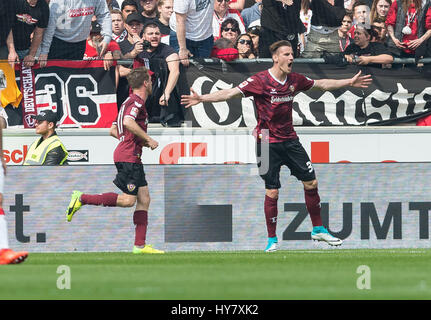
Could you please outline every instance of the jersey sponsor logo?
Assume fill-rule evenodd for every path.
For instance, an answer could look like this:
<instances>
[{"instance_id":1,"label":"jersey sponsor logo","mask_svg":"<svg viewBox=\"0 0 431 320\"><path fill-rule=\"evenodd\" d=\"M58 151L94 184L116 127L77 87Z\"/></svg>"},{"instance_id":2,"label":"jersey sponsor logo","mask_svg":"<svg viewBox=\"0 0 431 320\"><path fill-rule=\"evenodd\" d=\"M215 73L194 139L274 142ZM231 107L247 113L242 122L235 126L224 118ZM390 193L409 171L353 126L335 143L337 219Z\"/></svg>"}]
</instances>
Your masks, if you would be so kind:
<instances>
[{"instance_id":1,"label":"jersey sponsor logo","mask_svg":"<svg viewBox=\"0 0 431 320\"><path fill-rule=\"evenodd\" d=\"M286 102L290 102L294 100L294 96L285 96L283 97L271 97L271 103Z\"/></svg>"},{"instance_id":2,"label":"jersey sponsor logo","mask_svg":"<svg viewBox=\"0 0 431 320\"><path fill-rule=\"evenodd\" d=\"M19 22L22 22L27 24L30 25L36 24L38 21L38 20L34 18L30 15L26 14L16 14L16 17Z\"/></svg>"},{"instance_id":3,"label":"jersey sponsor logo","mask_svg":"<svg viewBox=\"0 0 431 320\"><path fill-rule=\"evenodd\" d=\"M83 16L94 15L95 11L95 7L88 7L84 8L80 8L74 9L69 10L69 17L78 17Z\"/></svg>"}]
</instances>

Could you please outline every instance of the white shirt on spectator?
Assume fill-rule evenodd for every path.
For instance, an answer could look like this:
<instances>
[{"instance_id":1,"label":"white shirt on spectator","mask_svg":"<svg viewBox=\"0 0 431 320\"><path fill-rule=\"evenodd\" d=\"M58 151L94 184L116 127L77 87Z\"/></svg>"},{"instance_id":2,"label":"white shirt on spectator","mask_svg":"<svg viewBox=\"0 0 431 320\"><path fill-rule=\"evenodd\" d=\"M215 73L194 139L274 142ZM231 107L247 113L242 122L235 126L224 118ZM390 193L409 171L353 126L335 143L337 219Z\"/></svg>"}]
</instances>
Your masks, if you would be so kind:
<instances>
[{"instance_id":1,"label":"white shirt on spectator","mask_svg":"<svg viewBox=\"0 0 431 320\"><path fill-rule=\"evenodd\" d=\"M211 21L214 8L214 0L174 0L173 9L174 11L171 16L169 22L171 30L176 31L176 12L187 15L186 24L186 39L194 41L202 41L210 37L213 33Z\"/></svg>"},{"instance_id":2,"label":"white shirt on spectator","mask_svg":"<svg viewBox=\"0 0 431 320\"><path fill-rule=\"evenodd\" d=\"M240 34L246 33L245 24L241 15L239 11L235 9L228 9L224 17L218 17L217 13L215 11L213 14L213 23L212 21L213 35L215 39L217 39L221 37L221 25L225 19L229 18L233 18L234 19L238 22L240 30Z\"/></svg>"}]
</instances>

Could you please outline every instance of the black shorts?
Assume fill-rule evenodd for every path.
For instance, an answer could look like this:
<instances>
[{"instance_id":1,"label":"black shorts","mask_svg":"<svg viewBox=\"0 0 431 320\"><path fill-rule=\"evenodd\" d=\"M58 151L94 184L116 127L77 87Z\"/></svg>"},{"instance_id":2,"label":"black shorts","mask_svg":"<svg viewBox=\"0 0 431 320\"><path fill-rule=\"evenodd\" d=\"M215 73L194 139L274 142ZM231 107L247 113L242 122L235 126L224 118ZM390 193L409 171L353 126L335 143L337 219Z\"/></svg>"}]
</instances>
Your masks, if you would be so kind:
<instances>
[{"instance_id":1,"label":"black shorts","mask_svg":"<svg viewBox=\"0 0 431 320\"><path fill-rule=\"evenodd\" d=\"M137 195L139 187L147 186L148 184L145 178L145 173L143 168L143 164L138 163L116 162L117 173L116 177L113 182L117 187L125 193L131 195Z\"/></svg>"},{"instance_id":2,"label":"black shorts","mask_svg":"<svg viewBox=\"0 0 431 320\"><path fill-rule=\"evenodd\" d=\"M259 170L259 174L265 182L265 189L278 189L281 187L280 180L280 170L282 165L286 165L290 170L292 175L301 181L310 181L316 178L314 169L308 155L298 139L277 143L271 143L267 144L269 151L269 161L265 160L266 156L261 158L262 144L257 142L256 147L257 163Z\"/></svg>"}]
</instances>

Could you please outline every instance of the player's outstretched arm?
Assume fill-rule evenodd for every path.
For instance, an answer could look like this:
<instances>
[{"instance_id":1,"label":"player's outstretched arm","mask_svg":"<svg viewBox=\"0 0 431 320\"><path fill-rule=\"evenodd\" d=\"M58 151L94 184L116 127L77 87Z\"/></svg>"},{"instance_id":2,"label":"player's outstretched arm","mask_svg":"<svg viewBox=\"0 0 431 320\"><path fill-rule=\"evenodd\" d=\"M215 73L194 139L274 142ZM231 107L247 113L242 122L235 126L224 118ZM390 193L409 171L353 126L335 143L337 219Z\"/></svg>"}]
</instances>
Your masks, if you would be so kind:
<instances>
[{"instance_id":1,"label":"player's outstretched arm","mask_svg":"<svg viewBox=\"0 0 431 320\"><path fill-rule=\"evenodd\" d=\"M184 104L186 109L202 102L214 102L225 101L234 98L241 97L242 95L241 91L235 87L234 88L221 90L211 93L212 94L198 95L191 87L190 89L191 95L181 95L181 104Z\"/></svg>"},{"instance_id":2,"label":"player's outstretched arm","mask_svg":"<svg viewBox=\"0 0 431 320\"><path fill-rule=\"evenodd\" d=\"M360 70L356 75L349 79L339 79L341 80L333 79L325 79L315 80L314 88L317 88L323 90L334 90L349 86L359 88L367 88L372 82L371 75L362 75Z\"/></svg>"}]
</instances>

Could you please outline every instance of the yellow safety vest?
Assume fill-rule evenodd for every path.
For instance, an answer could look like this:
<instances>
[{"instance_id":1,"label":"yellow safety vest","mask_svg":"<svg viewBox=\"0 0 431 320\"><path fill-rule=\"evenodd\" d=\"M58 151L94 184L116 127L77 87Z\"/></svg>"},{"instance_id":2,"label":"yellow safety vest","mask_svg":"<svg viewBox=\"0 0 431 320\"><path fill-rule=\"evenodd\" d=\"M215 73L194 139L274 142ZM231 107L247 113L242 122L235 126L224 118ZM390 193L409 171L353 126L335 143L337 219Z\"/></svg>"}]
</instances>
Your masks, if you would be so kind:
<instances>
[{"instance_id":1,"label":"yellow safety vest","mask_svg":"<svg viewBox=\"0 0 431 320\"><path fill-rule=\"evenodd\" d=\"M59 146L61 146L65 153L65 157L61 161L60 165L62 165L67 158L68 154L66 149L60 140L56 134L46 139L37 147L38 139L31 145L23 164L24 165L43 165L47 155L51 150Z\"/></svg>"}]
</instances>

